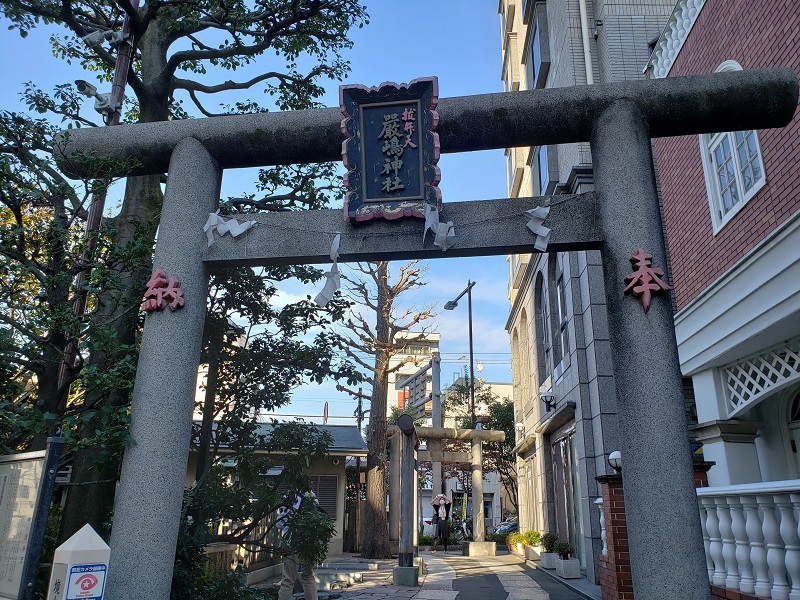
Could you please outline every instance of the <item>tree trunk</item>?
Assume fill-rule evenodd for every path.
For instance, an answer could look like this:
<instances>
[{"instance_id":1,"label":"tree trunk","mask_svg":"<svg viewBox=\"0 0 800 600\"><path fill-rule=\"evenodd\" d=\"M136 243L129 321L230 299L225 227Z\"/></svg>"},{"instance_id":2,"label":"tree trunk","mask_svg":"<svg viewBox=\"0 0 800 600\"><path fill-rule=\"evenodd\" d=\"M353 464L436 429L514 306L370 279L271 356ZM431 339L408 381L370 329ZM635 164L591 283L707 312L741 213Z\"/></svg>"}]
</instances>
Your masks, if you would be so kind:
<instances>
[{"instance_id":1,"label":"tree trunk","mask_svg":"<svg viewBox=\"0 0 800 600\"><path fill-rule=\"evenodd\" d=\"M197 451L197 462L195 476L196 481L202 480L207 472L211 467L213 460L211 449L214 418L216 414L216 397L219 375L219 360L222 350L227 320L215 318L211 315L207 315L205 337L208 342L206 387L202 412L202 420Z\"/></svg>"},{"instance_id":2,"label":"tree trunk","mask_svg":"<svg viewBox=\"0 0 800 600\"><path fill-rule=\"evenodd\" d=\"M367 445L368 449L366 483L366 504L364 509L361 536L362 558L391 558L386 507L387 488L386 479L386 452L388 364L389 328L389 310L387 295L388 263L380 262L378 266L376 341L375 374L373 380L369 424L367 430Z\"/></svg>"},{"instance_id":3,"label":"tree trunk","mask_svg":"<svg viewBox=\"0 0 800 600\"><path fill-rule=\"evenodd\" d=\"M152 251L163 199L160 175L128 177L122 209L114 221L116 232L113 239L115 255L120 261L116 268L119 284L118 289L106 289L97 296L98 308L92 325L107 331L101 337L102 342L92 347L88 365L100 373L107 373L122 358L131 352L137 340L139 309L146 283L152 273ZM100 533L104 524L110 523L119 468L122 457L117 451L110 453L102 448L88 448L77 452L73 466L72 483L63 514L60 540L66 539L88 522ZM143 92L138 94L141 123L167 121L170 90L165 74L168 33L172 25L166 16L160 14L137 44L141 59ZM132 385L109 390L90 384L87 388L85 401L100 406L126 406L131 400ZM91 421L85 426L90 433L100 425ZM165 402L170 395L165 381ZM96 468L97 464L104 465L101 473Z\"/></svg>"},{"instance_id":4,"label":"tree trunk","mask_svg":"<svg viewBox=\"0 0 800 600\"><path fill-rule=\"evenodd\" d=\"M63 414L64 408L62 401L64 394L59 385L59 372L67 345L67 332L71 326L69 322L57 323L48 333L48 343L44 345L40 364L41 368L36 370L36 381L38 397L36 407L45 413ZM70 280L62 275L66 269L66 250L64 243L68 226L63 197L57 195L53 200L53 217L48 230L48 245L51 255L50 280L46 295L47 307L54 312L63 309L69 305ZM47 437L53 432L43 431L33 436L30 450L45 450Z\"/></svg>"},{"instance_id":5,"label":"tree trunk","mask_svg":"<svg viewBox=\"0 0 800 600\"><path fill-rule=\"evenodd\" d=\"M114 244L120 253L127 253L133 264L127 261L116 268L120 289L103 291L97 296L98 308L91 327L104 330L103 343L92 347L88 365L99 373L107 373L132 350L136 340L139 309L145 284L152 270L151 255L162 197L159 176L128 178L123 210L117 218ZM60 539L64 541L87 523L100 533L110 522L121 456L98 446L76 451L73 465L72 482L64 509ZM129 403L133 386L122 385L114 390L88 385L84 401L97 408L104 406L124 406ZM93 437L93 430L103 427L99 422L91 421L86 425L87 435ZM165 386L165 400L168 396L168 390Z\"/></svg>"}]
</instances>

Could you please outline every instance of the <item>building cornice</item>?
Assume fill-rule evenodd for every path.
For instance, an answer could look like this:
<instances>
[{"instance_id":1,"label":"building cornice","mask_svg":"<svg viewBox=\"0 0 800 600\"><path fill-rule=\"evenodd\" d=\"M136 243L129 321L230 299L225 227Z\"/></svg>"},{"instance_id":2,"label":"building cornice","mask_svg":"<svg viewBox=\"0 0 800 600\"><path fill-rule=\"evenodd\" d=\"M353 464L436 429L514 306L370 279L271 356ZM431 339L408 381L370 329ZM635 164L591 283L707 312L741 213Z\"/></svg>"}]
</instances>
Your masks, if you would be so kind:
<instances>
[{"instance_id":1,"label":"building cornice","mask_svg":"<svg viewBox=\"0 0 800 600\"><path fill-rule=\"evenodd\" d=\"M657 42L645 69L652 68L652 79L667 77L677 56L695 23L699 14L706 3L706 0L679 0L665 28Z\"/></svg>"},{"instance_id":2,"label":"building cornice","mask_svg":"<svg viewBox=\"0 0 800 600\"><path fill-rule=\"evenodd\" d=\"M701 423L690 428L696 435L697 441L705 443L719 442L748 443L752 443L758 435L759 429L764 426L764 423L757 421L742 421L735 419L728 420L718 420Z\"/></svg>"},{"instance_id":3,"label":"building cornice","mask_svg":"<svg viewBox=\"0 0 800 600\"><path fill-rule=\"evenodd\" d=\"M800 279L800 211L798 211L706 288L675 315L675 327L682 373L687 376L710 367L720 366L799 334L800 329L792 319L800 310L800 296L797 283ZM770 326L775 328L773 339L764 337ZM746 346L750 340L759 342L753 347Z\"/></svg>"},{"instance_id":4,"label":"building cornice","mask_svg":"<svg viewBox=\"0 0 800 600\"><path fill-rule=\"evenodd\" d=\"M520 456L525 456L528 452L536 447L536 436L526 436L516 445L514 449L514 453Z\"/></svg>"}]
</instances>

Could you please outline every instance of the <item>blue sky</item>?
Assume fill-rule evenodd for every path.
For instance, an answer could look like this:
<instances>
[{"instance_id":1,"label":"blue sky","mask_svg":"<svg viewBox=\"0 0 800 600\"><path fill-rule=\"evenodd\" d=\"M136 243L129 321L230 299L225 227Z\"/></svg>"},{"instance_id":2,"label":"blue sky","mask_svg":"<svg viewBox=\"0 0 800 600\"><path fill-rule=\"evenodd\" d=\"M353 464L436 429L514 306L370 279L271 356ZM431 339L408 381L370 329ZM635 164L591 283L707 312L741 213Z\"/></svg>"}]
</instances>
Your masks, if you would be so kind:
<instances>
[{"instance_id":1,"label":"blue sky","mask_svg":"<svg viewBox=\"0 0 800 600\"><path fill-rule=\"evenodd\" d=\"M388 80L403 84L415 78L438 75L440 97L458 96L502 91L500 48L500 26L496 2L484 0L370 0L366 2L370 18L370 25L352 32L354 48L345 55L353 67L347 82L374 86ZM465 300L453 311L443 311L444 302L457 296L471 279L477 282L473 290L474 354L484 366L483 377L488 381L511 381L509 339L504 329L509 307L507 296L508 267L504 256L468 259L443 259L426 261L428 284L407 300L420 307L438 303L438 316L432 321L434 330L440 333L443 358L442 380L448 383L468 362L467 310ZM4 58L0 70L4 83L0 88L0 109L25 110L18 97L25 81L33 81L47 91L55 84L93 78L76 64L69 65L51 56L45 28L33 32L25 41L17 33L3 29L0 39L0 52ZM444 202L501 198L507 195L504 157L501 150L467 154L443 155L439 164L442 174L440 186ZM351 416L356 403L336 392L333 384L298 389L291 405L278 412L285 414L322 415L324 403L329 402L331 416ZM223 182L223 196L237 195L252 188L253 172L232 171L227 173ZM314 294L318 290L291 284L283 287L285 299ZM330 85L322 102L328 106L338 106L338 85ZM352 423L352 420L331 419L331 423Z\"/></svg>"}]
</instances>

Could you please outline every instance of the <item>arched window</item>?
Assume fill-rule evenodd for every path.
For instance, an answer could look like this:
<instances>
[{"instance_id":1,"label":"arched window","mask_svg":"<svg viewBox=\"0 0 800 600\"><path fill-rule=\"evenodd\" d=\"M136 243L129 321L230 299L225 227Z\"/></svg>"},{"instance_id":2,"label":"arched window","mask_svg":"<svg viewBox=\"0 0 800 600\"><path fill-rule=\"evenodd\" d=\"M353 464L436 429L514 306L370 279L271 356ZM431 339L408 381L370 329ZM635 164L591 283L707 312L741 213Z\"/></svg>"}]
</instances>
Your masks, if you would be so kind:
<instances>
[{"instance_id":1,"label":"arched window","mask_svg":"<svg viewBox=\"0 0 800 600\"><path fill-rule=\"evenodd\" d=\"M550 326L550 316L547 281L540 271L537 275L535 290L536 336L536 344L539 386L543 385L552 375L553 358L552 354L553 350Z\"/></svg>"},{"instance_id":2,"label":"arched window","mask_svg":"<svg viewBox=\"0 0 800 600\"><path fill-rule=\"evenodd\" d=\"M757 132L752 130L712 134L700 134L699 141L713 226L715 234L724 227L743 206L765 185L766 181ZM741 65L734 61L726 61L717 68L716 72L742 70Z\"/></svg>"}]
</instances>

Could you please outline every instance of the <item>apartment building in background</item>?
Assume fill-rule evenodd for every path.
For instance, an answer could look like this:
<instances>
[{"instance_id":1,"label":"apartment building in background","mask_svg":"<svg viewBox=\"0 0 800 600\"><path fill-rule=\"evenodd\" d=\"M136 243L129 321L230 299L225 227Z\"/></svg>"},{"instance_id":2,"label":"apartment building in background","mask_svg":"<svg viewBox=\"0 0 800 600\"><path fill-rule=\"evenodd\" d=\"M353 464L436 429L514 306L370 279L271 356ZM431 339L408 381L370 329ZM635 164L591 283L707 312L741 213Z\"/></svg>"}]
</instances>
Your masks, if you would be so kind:
<instances>
[{"instance_id":1,"label":"apartment building in background","mask_svg":"<svg viewBox=\"0 0 800 600\"><path fill-rule=\"evenodd\" d=\"M388 411L390 415L393 408L405 408L409 399L409 390L397 389L396 383L406 380L431 362L433 355L439 351L440 333L426 333L422 338L409 345L406 350L393 356L390 362L391 368L405 362L398 370L389 375ZM454 501L453 515L462 518L472 514L472 504L468 487L464 485L465 478L452 477L443 479L443 489L434 491L432 487L432 480L429 476L422 481L419 496L420 510L419 519L431 519L430 501L434 494L444 493ZM508 512L510 503L504 496L504 489L496 472L489 472L484 474L484 507L485 527L488 532L499 524L504 512ZM432 426L432 404L430 397L432 390L432 372L430 368L425 374L425 392L429 399L422 408L420 414L425 426ZM491 388L493 393L502 398L510 397L513 393L511 385L506 383L480 382ZM443 427L457 427L456 418L445 411ZM448 373L441 373L442 401L449 386L447 379ZM453 380L452 385L463 386L465 382L463 378ZM417 337L420 333L408 332L402 335ZM477 413L482 414L483 407L477 406ZM468 465L464 465L464 472L469 472Z\"/></svg>"},{"instance_id":2,"label":"apartment building in background","mask_svg":"<svg viewBox=\"0 0 800 600\"><path fill-rule=\"evenodd\" d=\"M510 256L509 311L507 326L512 348L512 367L516 418L521 530L549 531L572 543L588 581L597 583L597 558L601 551L599 513L594 502L600 493L595 477L611 472L606 456L617 447L616 400L610 349L604 285L599 251ZM601 84L641 78L650 53L649 42L658 37L674 7L674 0L650 0L646 2L591 0L499 0L502 47L502 78L507 91ZM591 152L588 143L507 149L508 187L510 197L554 195L578 194L592 190Z\"/></svg>"}]
</instances>

